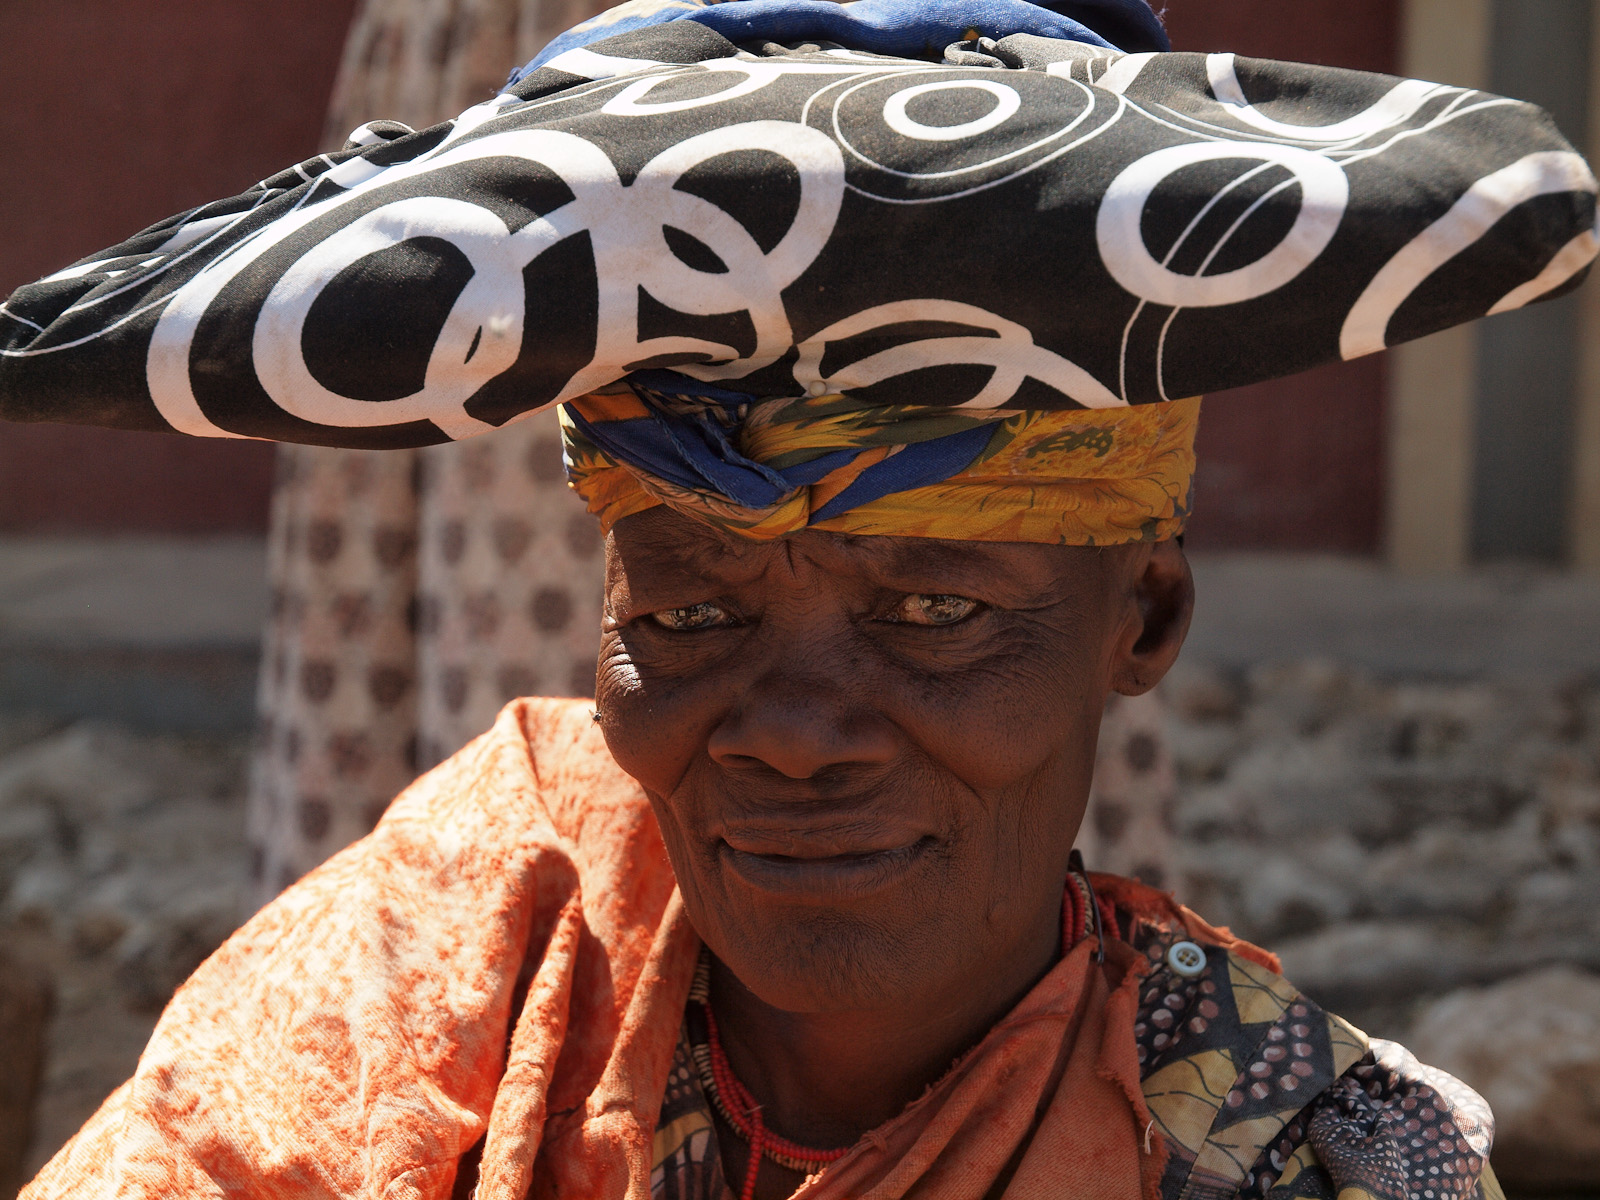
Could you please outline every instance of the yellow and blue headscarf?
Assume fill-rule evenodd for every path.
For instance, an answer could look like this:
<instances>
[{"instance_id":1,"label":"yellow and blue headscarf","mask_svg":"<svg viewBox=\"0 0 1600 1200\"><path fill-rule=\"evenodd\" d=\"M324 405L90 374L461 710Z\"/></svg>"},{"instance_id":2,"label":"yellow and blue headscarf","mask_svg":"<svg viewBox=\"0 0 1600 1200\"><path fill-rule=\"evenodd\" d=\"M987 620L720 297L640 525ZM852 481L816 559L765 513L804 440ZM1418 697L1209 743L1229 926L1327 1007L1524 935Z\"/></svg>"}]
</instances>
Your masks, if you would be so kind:
<instances>
[{"instance_id":1,"label":"yellow and blue headscarf","mask_svg":"<svg viewBox=\"0 0 1600 1200\"><path fill-rule=\"evenodd\" d=\"M764 401L664 371L635 372L628 394L584 397L563 407L561 417L569 478L607 530L621 518L663 504L731 532L757 539L773 539L808 528L847 533L1000 541L1103 545L1170 538L1183 531L1190 505L1199 399L1141 406L1061 411L983 412L941 406L869 405L841 394Z\"/></svg>"}]
</instances>

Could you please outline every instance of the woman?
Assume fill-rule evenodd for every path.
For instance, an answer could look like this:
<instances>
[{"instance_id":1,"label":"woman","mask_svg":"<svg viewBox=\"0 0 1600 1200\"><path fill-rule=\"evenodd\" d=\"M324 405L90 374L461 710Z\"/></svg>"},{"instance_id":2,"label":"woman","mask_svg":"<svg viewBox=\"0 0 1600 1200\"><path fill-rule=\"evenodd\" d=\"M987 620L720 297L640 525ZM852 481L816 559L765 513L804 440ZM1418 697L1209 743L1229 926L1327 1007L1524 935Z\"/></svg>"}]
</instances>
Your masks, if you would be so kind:
<instances>
[{"instance_id":1,"label":"woman","mask_svg":"<svg viewBox=\"0 0 1600 1200\"><path fill-rule=\"evenodd\" d=\"M174 998L135 1075L36 1180L26 1195L870 1197L1494 1196L1488 1112L1466 1088L1324 1012L1278 974L1275 960L1136 882L1084 873L1068 849L1084 810L1104 700L1152 688L1179 653L1193 598L1183 550L1199 392L1289 372L1554 293L1575 283L1595 253L1595 178L1536 109L1479 93L1308 67L1169 53L1151 11L1130 0L1063 5L747 0L704 8L648 0L558 38L502 96L435 130L367 129L355 147L178 220L12 297L0 386L5 416L112 421L378 448L469 436L559 401L570 477L606 530L607 596L595 702L517 701L488 734L407 790L371 835L288 890L223 947Z\"/></svg>"}]
</instances>

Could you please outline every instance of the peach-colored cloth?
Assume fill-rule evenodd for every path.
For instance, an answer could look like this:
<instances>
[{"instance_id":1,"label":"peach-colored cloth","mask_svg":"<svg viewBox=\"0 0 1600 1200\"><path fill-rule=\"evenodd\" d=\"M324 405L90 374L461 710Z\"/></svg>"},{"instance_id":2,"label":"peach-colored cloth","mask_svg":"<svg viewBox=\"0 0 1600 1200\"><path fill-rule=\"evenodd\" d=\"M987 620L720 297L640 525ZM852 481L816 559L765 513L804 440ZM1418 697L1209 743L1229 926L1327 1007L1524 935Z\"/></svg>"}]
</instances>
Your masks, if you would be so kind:
<instances>
[{"instance_id":1,"label":"peach-colored cloth","mask_svg":"<svg viewBox=\"0 0 1600 1200\"><path fill-rule=\"evenodd\" d=\"M1142 957L1121 942L1110 943L1104 967L1094 963L1095 941L1083 939L939 1085L891 1122L874 1131L845 1158L795 1194L808 1200L881 1200L909 1196L962 1200L987 1196L995 1182L1014 1169L1002 1195L1008 1200L1059 1200L1069 1180L1073 1200L1156 1200L1165 1159L1164 1145L1143 1152L1143 1135L1151 1118L1140 1088L1132 1026Z\"/></svg>"},{"instance_id":2,"label":"peach-colored cloth","mask_svg":"<svg viewBox=\"0 0 1600 1200\"><path fill-rule=\"evenodd\" d=\"M649 1197L652 1138L700 944L685 918L655 821L641 792L613 763L584 702L527 699L509 705L491 731L406 791L370 836L336 856L259 913L178 991L134 1074L22 1194L26 1199L187 1196L448 1198L460 1156L485 1134L478 1197ZM1103 967L1093 963L1094 943L1083 941L938 1086L802 1191L807 1197L979 1197L1014 1170L1003 1194L1012 1200L1059 1195L1066 1178L1077 1197L1154 1197L1166 1151L1158 1135L1151 1145L1131 1026L1142 956L1114 939Z\"/></svg>"}]
</instances>

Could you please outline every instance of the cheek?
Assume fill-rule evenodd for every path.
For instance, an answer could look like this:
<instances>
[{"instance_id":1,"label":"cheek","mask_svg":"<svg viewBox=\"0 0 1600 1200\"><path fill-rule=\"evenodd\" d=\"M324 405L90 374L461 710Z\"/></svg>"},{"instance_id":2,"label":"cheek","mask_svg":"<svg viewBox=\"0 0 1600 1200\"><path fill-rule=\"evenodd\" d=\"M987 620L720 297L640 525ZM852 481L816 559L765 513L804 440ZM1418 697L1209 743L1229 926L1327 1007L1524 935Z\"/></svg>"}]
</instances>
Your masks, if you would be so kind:
<instances>
[{"instance_id":1,"label":"cheek","mask_svg":"<svg viewBox=\"0 0 1600 1200\"><path fill-rule=\"evenodd\" d=\"M941 765L979 794L1009 792L1047 775L1058 785L1092 772L1095 744L1106 691L1090 664L1034 644L1031 650L964 672L924 677L918 681L915 704L907 715L914 736Z\"/></svg>"},{"instance_id":2,"label":"cheek","mask_svg":"<svg viewBox=\"0 0 1600 1200\"><path fill-rule=\"evenodd\" d=\"M695 763L702 762L708 723L715 715L695 697L697 689L649 667L641 671L620 635L608 631L602 637L597 677L596 701L604 738L616 763L641 785L647 795L693 923L702 936L718 940L723 909L706 889L717 873L694 829L705 823L696 806Z\"/></svg>"},{"instance_id":3,"label":"cheek","mask_svg":"<svg viewBox=\"0 0 1600 1200\"><path fill-rule=\"evenodd\" d=\"M693 839L686 835L696 819L684 801L682 782L690 773L704 739L693 708L670 682L642 678L622 638L613 633L603 635L597 674L596 701L607 746L618 765L641 785L648 796L676 875L692 911L701 908L697 883L700 865L694 857Z\"/></svg>"},{"instance_id":4,"label":"cheek","mask_svg":"<svg viewBox=\"0 0 1600 1200\"><path fill-rule=\"evenodd\" d=\"M666 689L646 687L621 635L613 631L603 633L597 671L596 704L605 741L618 765L653 795L672 791L672 781L683 772L689 748L682 721L675 718L673 706L657 693Z\"/></svg>"},{"instance_id":5,"label":"cheek","mask_svg":"<svg viewBox=\"0 0 1600 1200\"><path fill-rule=\"evenodd\" d=\"M728 690L717 686L718 673L701 665L639 661L620 632L610 631L603 633L597 673L596 700L602 732L615 762L653 797L674 795L695 763L703 757L707 739L720 711L716 697Z\"/></svg>"}]
</instances>

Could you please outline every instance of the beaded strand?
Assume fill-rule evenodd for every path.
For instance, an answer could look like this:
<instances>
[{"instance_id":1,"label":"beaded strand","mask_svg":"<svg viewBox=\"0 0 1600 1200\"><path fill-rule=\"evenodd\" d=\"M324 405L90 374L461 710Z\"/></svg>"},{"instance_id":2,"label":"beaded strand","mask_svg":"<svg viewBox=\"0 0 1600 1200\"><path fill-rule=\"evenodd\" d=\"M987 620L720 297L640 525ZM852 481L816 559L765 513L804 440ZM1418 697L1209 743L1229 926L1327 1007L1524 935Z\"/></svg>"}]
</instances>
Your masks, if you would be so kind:
<instances>
[{"instance_id":1,"label":"beaded strand","mask_svg":"<svg viewBox=\"0 0 1600 1200\"><path fill-rule=\"evenodd\" d=\"M759 1104L734 1074L723 1049L715 1018L709 1003L709 958L702 956L689 999L700 1005L706 1021L707 1042L693 1046L692 1051L704 1092L717 1111L749 1148L748 1164L739 1200L753 1200L761 1160L766 1157L781 1167L810 1175L845 1156L849 1148L820 1150L804 1146L775 1134L766 1127Z\"/></svg>"}]
</instances>

